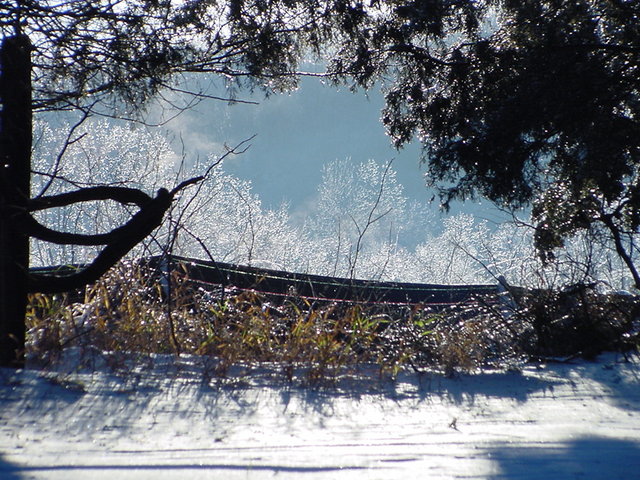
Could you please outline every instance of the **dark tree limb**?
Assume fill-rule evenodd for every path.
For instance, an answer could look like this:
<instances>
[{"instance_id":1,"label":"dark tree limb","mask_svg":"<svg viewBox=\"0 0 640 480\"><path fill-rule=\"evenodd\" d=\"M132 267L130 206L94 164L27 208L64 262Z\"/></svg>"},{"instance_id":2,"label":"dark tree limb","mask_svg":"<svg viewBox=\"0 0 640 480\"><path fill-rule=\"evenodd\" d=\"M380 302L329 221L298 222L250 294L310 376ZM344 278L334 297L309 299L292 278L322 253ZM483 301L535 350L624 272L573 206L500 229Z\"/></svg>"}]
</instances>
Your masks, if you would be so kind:
<instances>
[{"instance_id":1,"label":"dark tree limb","mask_svg":"<svg viewBox=\"0 0 640 480\"><path fill-rule=\"evenodd\" d=\"M71 205L75 203L90 201L113 200L123 204L135 204L143 209L154 199L139 189L126 187L110 186L98 186L78 190L57 195L36 198L29 201L27 211L34 211ZM19 216L20 227L24 233L34 238L56 244L91 245L105 245L118 240L123 236L130 235L130 228L125 225L106 233L89 235L55 231L41 224L37 220L27 213Z\"/></svg>"},{"instance_id":2,"label":"dark tree limb","mask_svg":"<svg viewBox=\"0 0 640 480\"><path fill-rule=\"evenodd\" d=\"M54 276L31 274L28 279L28 288L30 292L53 293L74 290L97 280L128 253L135 246L161 224L164 214L170 208L173 196L165 189L161 189L155 198L138 212L124 225L118 229L120 233L117 239L109 243L94 260L91 264L78 272L67 276Z\"/></svg>"},{"instance_id":3,"label":"dark tree limb","mask_svg":"<svg viewBox=\"0 0 640 480\"><path fill-rule=\"evenodd\" d=\"M169 192L165 189L160 189L155 197L146 203L127 223L108 233L94 236L86 236L49 231L52 236L74 235L88 241L89 237L108 239L108 243L91 264L76 273L64 276L30 274L28 280L28 288L30 292L53 293L69 291L80 288L97 280L162 223L164 215L170 207L174 198L177 193L188 186L200 181L203 177L197 177L185 181Z\"/></svg>"},{"instance_id":4,"label":"dark tree limb","mask_svg":"<svg viewBox=\"0 0 640 480\"><path fill-rule=\"evenodd\" d=\"M38 197L30 200L28 203L28 211L35 211L52 208L67 206L76 203L92 201L113 200L122 204L134 204L141 208L152 200L150 196L139 189L119 186L98 186L84 188L74 191L55 195Z\"/></svg>"},{"instance_id":5,"label":"dark tree limb","mask_svg":"<svg viewBox=\"0 0 640 480\"><path fill-rule=\"evenodd\" d=\"M62 232L51 229L41 224L29 214L21 216L20 223L21 230L30 237L51 243L61 245L83 245L87 246L104 245L117 240L120 236L120 229L124 227L120 227L107 233L95 234L79 234L67 232Z\"/></svg>"},{"instance_id":6,"label":"dark tree limb","mask_svg":"<svg viewBox=\"0 0 640 480\"><path fill-rule=\"evenodd\" d=\"M442 66L454 66L465 65L465 62L459 60L447 61L434 56L425 48L410 44L395 44L388 47L388 51L394 53L409 54L416 59L424 62L431 63Z\"/></svg>"},{"instance_id":7,"label":"dark tree limb","mask_svg":"<svg viewBox=\"0 0 640 480\"><path fill-rule=\"evenodd\" d=\"M616 250L619 256L623 261L632 275L636 289L640 289L640 275L631 256L624 247L620 229L614 222L611 215L603 214L601 216L601 220L608 229L613 239Z\"/></svg>"}]
</instances>

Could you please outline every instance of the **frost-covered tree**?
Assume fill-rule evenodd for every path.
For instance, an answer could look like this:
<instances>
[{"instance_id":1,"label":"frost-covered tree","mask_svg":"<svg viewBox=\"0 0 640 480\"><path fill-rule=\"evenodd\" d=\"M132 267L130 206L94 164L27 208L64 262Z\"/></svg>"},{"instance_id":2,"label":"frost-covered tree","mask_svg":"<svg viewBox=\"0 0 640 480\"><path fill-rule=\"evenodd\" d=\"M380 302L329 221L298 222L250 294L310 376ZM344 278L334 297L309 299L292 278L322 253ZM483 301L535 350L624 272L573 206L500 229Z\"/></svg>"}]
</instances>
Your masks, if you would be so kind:
<instances>
[{"instance_id":1,"label":"frost-covered tree","mask_svg":"<svg viewBox=\"0 0 640 480\"><path fill-rule=\"evenodd\" d=\"M418 278L422 281L430 283L452 284L473 283L480 283L487 280L487 276L479 262L478 249L483 239L490 235L485 223L476 223L473 216L464 214L443 219L444 229L440 235L430 237L424 242L417 246L415 252L416 265L419 270Z\"/></svg>"},{"instance_id":2,"label":"frost-covered tree","mask_svg":"<svg viewBox=\"0 0 640 480\"><path fill-rule=\"evenodd\" d=\"M380 164L373 160L356 163L348 159L333 161L324 166L316 204L308 220L307 227L312 237L325 244L325 261L330 270L325 273L344 275L351 277L358 275L376 276L369 269L365 269L366 258L387 250L397 243L406 221L406 200L390 161L386 164Z\"/></svg>"},{"instance_id":3,"label":"frost-covered tree","mask_svg":"<svg viewBox=\"0 0 640 480\"><path fill-rule=\"evenodd\" d=\"M297 230L290 225L288 209L284 206L277 210L264 209L259 198L252 192L250 182L240 180L223 172L223 165L219 165L204 178L196 191L184 193L174 200L168 224L139 246L137 253L158 254L170 245L173 253L236 263L275 266L279 268L294 269L295 262L305 255L295 253L306 243ZM172 178L177 183L197 175L219 161L221 155L212 155L203 162L189 163L177 152L166 137L156 130L143 127L134 128L111 121L86 121L75 129L76 141L65 146L68 124L52 127L50 123L40 122L35 125L33 195L48 186L52 177L58 179L49 187L51 195L61 193L68 187L63 180L73 178L74 185L84 187L95 185L122 186L129 188L158 188ZM71 231L92 234L115 228L124 223L131 213L127 207L107 201L75 204L66 207L38 212L38 220L60 231ZM97 252L97 247L80 245L49 245L34 239L32 251L32 265L49 265L90 262ZM63 150L63 158L58 159L57 153Z\"/></svg>"},{"instance_id":4,"label":"frost-covered tree","mask_svg":"<svg viewBox=\"0 0 640 480\"><path fill-rule=\"evenodd\" d=\"M137 247L134 255L157 254L168 248L174 253L199 258L316 274L347 275L350 267L348 256L338 257L339 249L358 239L358 230L344 231L342 237L332 236L339 213L351 222L352 211L364 216L377 194L374 174L367 185L360 171L378 172L378 181L385 165L371 161L355 164L334 161L326 165L324 178L318 187L319 199L305 226L292 223L288 207L284 205L275 210L265 209L249 183L224 173L224 165L212 170L195 192L187 192L174 201L167 225ZM379 204L394 208L393 212L379 220L388 222L382 229L375 225L362 239L357 273L360 278L431 283L493 283L501 275L511 284L536 287L556 287L574 283L600 283L609 288L626 288L624 266L601 238L583 235L572 240L554 265L545 266L536 255L532 240L534 230L522 221L508 222L493 228L467 214L443 218L442 225L424 221L429 218L428 206L410 203L400 188L390 188L380 200ZM195 175L220 159L215 154L201 162L188 165L166 138L156 130L129 127L105 120L87 122L74 129L79 140L64 147L64 161L59 162L55 154L65 145L68 128L53 127L48 123L38 122L34 131L34 195L48 184L54 173L59 180L73 177L76 185L101 184L156 188L172 177L177 182ZM117 203L91 202L40 212L40 221L59 231L73 231L92 234L120 226L132 213ZM35 241L32 248L32 265L41 265L88 262L98 253L95 246L55 245ZM64 182L56 182L50 187L52 195L64 191ZM388 235L395 221L399 227L391 242ZM403 240L408 233L416 240L418 231L422 235L417 242ZM389 187L396 181L391 174Z\"/></svg>"},{"instance_id":5,"label":"frost-covered tree","mask_svg":"<svg viewBox=\"0 0 640 480\"><path fill-rule=\"evenodd\" d=\"M299 260L305 256L299 251L307 244L297 228L290 224L288 207L284 206L276 210L265 209L260 199L251 189L251 183L226 174L221 170L215 170L209 177L196 197L185 199L185 213L180 222L180 240L176 245L177 253L199 257L206 256L213 260L242 264L289 270L299 270ZM176 210L182 208L182 204L178 203Z\"/></svg>"},{"instance_id":6,"label":"frost-covered tree","mask_svg":"<svg viewBox=\"0 0 640 480\"><path fill-rule=\"evenodd\" d=\"M168 182L178 178L178 168L181 159L163 135L145 128L136 128L104 120L83 122L74 128L65 122L54 124L43 121L36 122L34 129L32 196L37 199L45 189L48 195L61 195L68 191L71 184L76 188L93 188L98 186L159 189ZM133 213L130 206L107 200L74 203L58 208L34 212L34 217L42 224L56 231L95 235L115 229L126 222ZM90 263L100 250L98 245L51 244L32 238L31 265L54 265L68 263ZM68 133L72 129L75 137L73 142L68 142Z\"/></svg>"}]
</instances>

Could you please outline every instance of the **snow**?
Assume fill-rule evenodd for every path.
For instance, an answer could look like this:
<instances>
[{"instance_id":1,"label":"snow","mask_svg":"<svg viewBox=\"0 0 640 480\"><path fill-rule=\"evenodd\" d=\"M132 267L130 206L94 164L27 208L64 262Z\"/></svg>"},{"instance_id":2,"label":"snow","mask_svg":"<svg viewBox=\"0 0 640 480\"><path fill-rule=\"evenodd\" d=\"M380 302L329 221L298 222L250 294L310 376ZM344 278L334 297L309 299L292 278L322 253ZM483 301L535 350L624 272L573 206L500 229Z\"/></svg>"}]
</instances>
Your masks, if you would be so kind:
<instances>
[{"instance_id":1,"label":"snow","mask_svg":"<svg viewBox=\"0 0 640 480\"><path fill-rule=\"evenodd\" d=\"M293 381L286 380L277 366L232 367L223 378L212 374L212 360L191 356L156 356L140 358L134 365L114 355L94 355L92 368L80 367L72 352L56 369L0 370L0 479L125 479L129 478L322 479L492 478L497 479L640 479L640 372L638 360L608 353L594 362L551 363L447 378L435 373L401 372L395 380L380 377L373 367L363 366L329 386L304 386L304 369L295 372Z\"/></svg>"}]
</instances>

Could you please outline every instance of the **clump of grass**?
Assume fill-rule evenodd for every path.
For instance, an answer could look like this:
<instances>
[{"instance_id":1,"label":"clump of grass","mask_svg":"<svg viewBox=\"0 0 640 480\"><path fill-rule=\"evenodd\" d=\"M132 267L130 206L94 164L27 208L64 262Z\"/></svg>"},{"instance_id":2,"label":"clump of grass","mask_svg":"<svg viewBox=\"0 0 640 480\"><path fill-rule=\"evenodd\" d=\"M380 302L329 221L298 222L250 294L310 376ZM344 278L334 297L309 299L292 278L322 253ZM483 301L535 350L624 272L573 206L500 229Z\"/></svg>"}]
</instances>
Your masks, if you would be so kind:
<instances>
[{"instance_id":1,"label":"clump of grass","mask_svg":"<svg viewBox=\"0 0 640 480\"><path fill-rule=\"evenodd\" d=\"M70 328L75 325L73 318L73 308L69 303L66 295L52 295L35 294L30 295L26 319L27 335L27 353L31 355L36 354L42 362L55 359L61 353L62 349L72 341L75 332Z\"/></svg>"},{"instance_id":2,"label":"clump of grass","mask_svg":"<svg viewBox=\"0 0 640 480\"><path fill-rule=\"evenodd\" d=\"M341 372L360 363L378 361L377 351L373 346L378 336L379 327L386 317L370 315L360 305L311 304L303 299L289 299L277 304L254 292L243 292L220 299L210 298L208 292L191 290L184 275L175 273L170 300L165 296L160 283L147 281L150 275L140 267L125 265L116 269L88 289L82 302L71 303L68 296L32 295L28 319L28 355L43 362L54 360L66 346L89 346L105 351L147 353L189 353L216 357L216 374L223 375L230 366L240 363L247 364L271 363L279 365L290 380L296 370L303 370L309 381L316 382L333 378Z\"/></svg>"},{"instance_id":3,"label":"clump of grass","mask_svg":"<svg viewBox=\"0 0 640 480\"><path fill-rule=\"evenodd\" d=\"M482 364L487 349L480 345L486 339L467 324L458 332L452 322L461 313L435 314L423 306L370 305L357 303L314 302L294 297L274 299L253 291L228 293L223 297L195 288L184 271L176 270L171 273L169 292L166 280L162 281L144 265L123 263L85 291L80 301L72 302L69 295L52 296L36 294L31 297L28 319L28 355L41 361L52 361L67 346L87 347L112 352L161 353L188 353L216 357L216 375L223 375L229 367L241 363L246 365L266 363L277 364L286 378L292 379L295 373L302 371L308 380L314 383L329 380L362 364L377 365L381 374L395 376L403 368L409 367L418 370L441 367L449 373L458 369L471 370Z\"/></svg>"},{"instance_id":4,"label":"clump of grass","mask_svg":"<svg viewBox=\"0 0 640 480\"><path fill-rule=\"evenodd\" d=\"M288 299L278 304L255 292L243 292L224 301L210 303L203 317L205 321L203 326L206 336L194 353L214 356L220 359L220 368L225 368L236 363L270 362L280 365L285 375L290 379L297 368L303 367L310 381L332 378L342 371L360 363L377 361L375 343L379 335L378 330L385 318L369 314L359 305L339 305L332 303L312 304L303 299Z\"/></svg>"}]
</instances>

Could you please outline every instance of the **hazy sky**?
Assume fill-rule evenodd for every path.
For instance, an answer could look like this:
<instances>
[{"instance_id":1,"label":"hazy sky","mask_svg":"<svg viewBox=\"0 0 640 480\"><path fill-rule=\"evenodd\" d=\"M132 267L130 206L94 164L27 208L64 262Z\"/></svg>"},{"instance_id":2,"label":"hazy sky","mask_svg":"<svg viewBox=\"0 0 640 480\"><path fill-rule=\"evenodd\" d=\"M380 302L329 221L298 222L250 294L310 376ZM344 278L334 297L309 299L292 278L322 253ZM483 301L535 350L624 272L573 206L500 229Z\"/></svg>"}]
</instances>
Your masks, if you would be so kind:
<instances>
[{"instance_id":1,"label":"hazy sky","mask_svg":"<svg viewBox=\"0 0 640 480\"><path fill-rule=\"evenodd\" d=\"M419 163L419 149L416 144L398 152L392 147L380 121L380 112L383 101L381 93L353 93L346 88L339 90L321 84L317 79L304 79L299 90L288 94L274 95L266 98L260 93L251 96L240 93L239 97L260 101L259 105L236 104L232 105L218 101L205 101L182 115L168 125L173 132L182 136L188 155L198 154L203 157L212 152L219 153L225 143L231 146L254 135L250 149L245 153L228 160L225 164L225 171L252 182L254 192L260 196L265 206L277 207L284 201L289 202L294 213L313 200L323 165L336 159L349 159L358 163L371 158L383 163L395 158L393 166L410 199L430 199L433 193L424 186L423 169ZM488 205L465 205L464 210L495 220L496 214L488 209ZM434 212L439 208L433 203Z\"/></svg>"}]
</instances>

